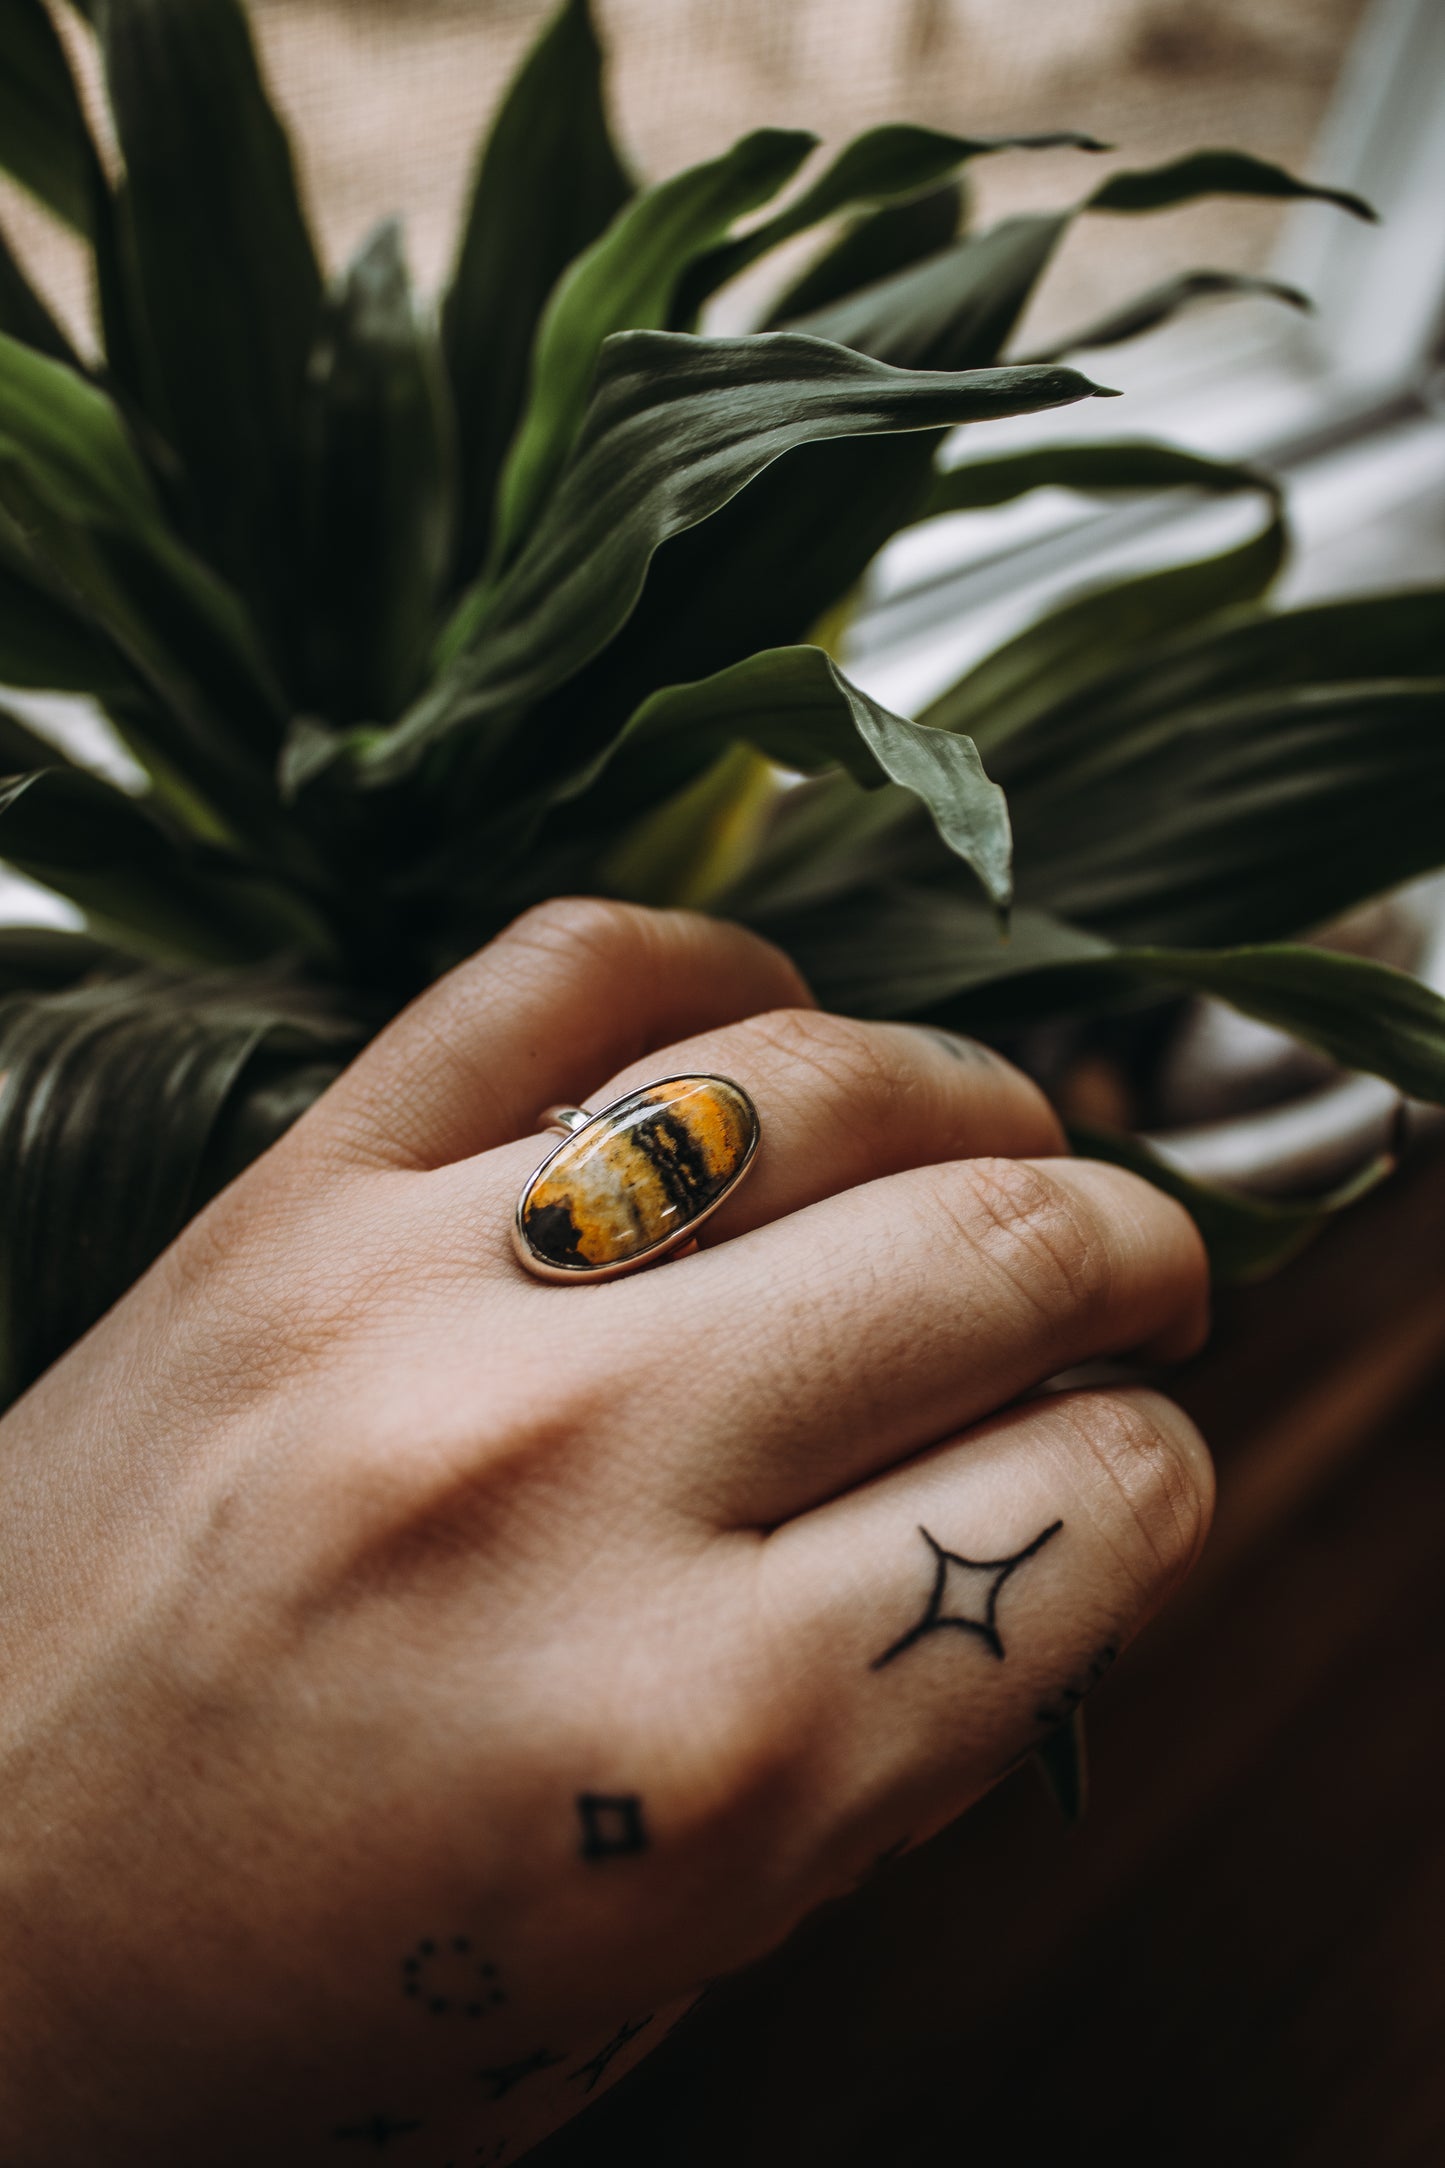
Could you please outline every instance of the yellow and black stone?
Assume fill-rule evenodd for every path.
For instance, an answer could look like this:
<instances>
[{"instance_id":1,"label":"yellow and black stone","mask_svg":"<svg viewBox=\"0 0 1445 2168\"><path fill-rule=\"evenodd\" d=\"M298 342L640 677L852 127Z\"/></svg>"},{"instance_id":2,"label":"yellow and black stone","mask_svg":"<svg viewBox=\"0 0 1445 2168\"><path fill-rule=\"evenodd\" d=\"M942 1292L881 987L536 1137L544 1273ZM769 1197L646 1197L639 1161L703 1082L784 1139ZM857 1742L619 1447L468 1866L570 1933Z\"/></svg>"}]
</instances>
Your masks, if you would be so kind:
<instances>
[{"instance_id":1,"label":"yellow and black stone","mask_svg":"<svg viewBox=\"0 0 1445 2168\"><path fill-rule=\"evenodd\" d=\"M626 1263L674 1237L712 1208L748 1165L759 1136L758 1117L751 1101L739 1087L717 1076L672 1078L624 1096L599 1112L550 1156L524 1192L517 1220L527 1248L543 1265L582 1272Z\"/></svg>"}]
</instances>

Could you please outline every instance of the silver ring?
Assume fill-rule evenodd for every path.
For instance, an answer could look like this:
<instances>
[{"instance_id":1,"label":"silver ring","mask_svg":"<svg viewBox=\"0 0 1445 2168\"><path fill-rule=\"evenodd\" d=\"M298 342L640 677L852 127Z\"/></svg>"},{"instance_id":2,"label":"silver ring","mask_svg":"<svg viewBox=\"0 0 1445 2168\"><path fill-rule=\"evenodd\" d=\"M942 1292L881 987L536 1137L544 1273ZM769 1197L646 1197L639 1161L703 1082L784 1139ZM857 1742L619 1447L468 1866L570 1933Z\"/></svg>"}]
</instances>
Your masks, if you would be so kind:
<instances>
[{"instance_id":1,"label":"silver ring","mask_svg":"<svg viewBox=\"0 0 1445 2168\"><path fill-rule=\"evenodd\" d=\"M561 1131L561 1140L527 1180L518 1199L513 1224L514 1247L522 1264L537 1277L558 1282L608 1280L678 1254L749 1172L762 1134L757 1110L747 1092L731 1079L709 1075L668 1076L623 1095L598 1111L564 1105L550 1106L539 1116L539 1128Z\"/></svg>"}]
</instances>

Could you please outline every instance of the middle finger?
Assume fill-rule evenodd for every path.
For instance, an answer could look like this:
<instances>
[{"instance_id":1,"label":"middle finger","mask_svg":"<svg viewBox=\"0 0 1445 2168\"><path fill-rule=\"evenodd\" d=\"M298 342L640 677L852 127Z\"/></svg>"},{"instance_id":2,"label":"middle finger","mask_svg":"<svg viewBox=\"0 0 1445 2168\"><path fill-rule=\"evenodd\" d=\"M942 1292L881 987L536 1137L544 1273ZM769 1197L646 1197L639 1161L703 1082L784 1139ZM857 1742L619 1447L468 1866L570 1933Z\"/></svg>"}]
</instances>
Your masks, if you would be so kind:
<instances>
[{"instance_id":1,"label":"middle finger","mask_svg":"<svg viewBox=\"0 0 1445 2168\"><path fill-rule=\"evenodd\" d=\"M614 1287L613 1344L665 1345L688 1358L647 1367L645 1391L652 1428L681 1441L681 1485L705 1512L736 1524L774 1526L993 1412L1063 1370L1112 1355L1175 1361L1197 1348L1207 1322L1207 1270L1199 1234L1183 1209L1137 1177L1096 1161L978 1159L913 1169L827 1199L719 1247Z\"/></svg>"}]
</instances>

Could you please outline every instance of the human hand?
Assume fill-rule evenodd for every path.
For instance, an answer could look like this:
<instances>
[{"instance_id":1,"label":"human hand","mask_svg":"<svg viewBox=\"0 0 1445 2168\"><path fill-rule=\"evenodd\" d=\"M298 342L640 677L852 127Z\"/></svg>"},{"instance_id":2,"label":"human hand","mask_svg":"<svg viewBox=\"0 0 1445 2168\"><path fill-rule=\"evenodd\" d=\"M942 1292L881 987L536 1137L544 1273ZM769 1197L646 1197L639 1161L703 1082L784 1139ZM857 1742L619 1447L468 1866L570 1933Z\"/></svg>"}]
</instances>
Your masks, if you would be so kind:
<instances>
[{"instance_id":1,"label":"human hand","mask_svg":"<svg viewBox=\"0 0 1445 2168\"><path fill-rule=\"evenodd\" d=\"M415 1005L0 1424L0 2162L7 2168L346 2162L380 2149L404 2168L509 2160L648 2048L704 1981L763 1952L888 1850L944 1825L1044 1734L1050 1712L1132 1636L1194 1559L1210 1515L1210 1466L1187 1419L1150 1391L1024 1394L1091 1357L1185 1355L1205 1329L1205 1271L1195 1230L1179 1208L1119 1169L1071 1161L1039 1092L998 1058L937 1033L819 1016L786 960L744 932L685 916L565 903L535 911ZM757 1168L703 1230L700 1252L608 1285L564 1288L529 1279L510 1247L514 1199L547 1146L528 1130L548 1101L600 1103L632 1085L673 1072L736 1076L762 1114Z\"/></svg>"}]
</instances>

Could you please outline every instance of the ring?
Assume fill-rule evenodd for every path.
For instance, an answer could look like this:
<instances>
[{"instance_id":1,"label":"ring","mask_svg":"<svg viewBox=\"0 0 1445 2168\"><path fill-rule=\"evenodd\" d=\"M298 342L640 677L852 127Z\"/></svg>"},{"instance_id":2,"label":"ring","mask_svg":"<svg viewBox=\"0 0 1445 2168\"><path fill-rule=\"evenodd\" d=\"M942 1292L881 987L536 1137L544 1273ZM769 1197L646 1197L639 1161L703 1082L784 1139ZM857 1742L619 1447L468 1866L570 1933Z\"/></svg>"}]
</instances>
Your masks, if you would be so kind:
<instances>
[{"instance_id":1,"label":"ring","mask_svg":"<svg viewBox=\"0 0 1445 2168\"><path fill-rule=\"evenodd\" d=\"M675 1254L747 1175L762 1134L757 1110L743 1087L718 1075L670 1076L625 1094L596 1112L570 1106L550 1106L539 1118L539 1128L561 1130L562 1138L525 1183L516 1207L512 1237L520 1260L535 1276L554 1281L597 1281L615 1277Z\"/></svg>"}]
</instances>

